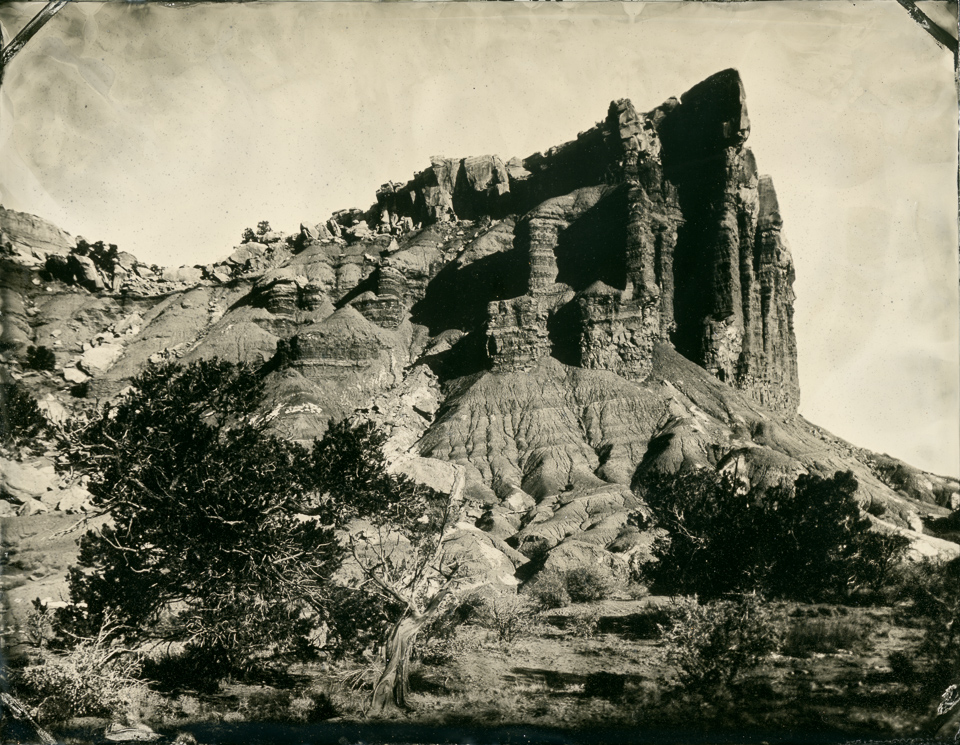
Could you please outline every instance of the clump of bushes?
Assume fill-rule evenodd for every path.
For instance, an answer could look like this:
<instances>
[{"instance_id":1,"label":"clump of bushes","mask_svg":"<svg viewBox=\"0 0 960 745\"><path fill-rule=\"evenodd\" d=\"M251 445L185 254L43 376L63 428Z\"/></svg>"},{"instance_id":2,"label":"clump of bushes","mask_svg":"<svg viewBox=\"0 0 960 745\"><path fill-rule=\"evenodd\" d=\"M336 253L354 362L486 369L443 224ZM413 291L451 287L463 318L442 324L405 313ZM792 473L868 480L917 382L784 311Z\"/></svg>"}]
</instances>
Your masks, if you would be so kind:
<instances>
[{"instance_id":1,"label":"clump of bushes","mask_svg":"<svg viewBox=\"0 0 960 745\"><path fill-rule=\"evenodd\" d=\"M20 382L0 383L0 441L8 445L25 442L45 434L49 428L49 423L39 408L36 400Z\"/></svg>"},{"instance_id":2,"label":"clump of bushes","mask_svg":"<svg viewBox=\"0 0 960 745\"><path fill-rule=\"evenodd\" d=\"M531 601L525 596L514 594L504 594L486 599L482 607L480 615L484 625L496 632L498 641L502 643L509 643L529 632L533 624L534 609Z\"/></svg>"},{"instance_id":3,"label":"clump of bushes","mask_svg":"<svg viewBox=\"0 0 960 745\"><path fill-rule=\"evenodd\" d=\"M852 472L838 472L831 478L803 474L792 484L784 483L769 489L747 488L732 475L703 470L668 476L651 476L636 485L652 511L656 524L666 530L669 537L656 542L654 579L660 590L717 598L729 593L757 591L770 598L788 598L803 601L833 601L847 599L856 589L876 589L888 581L892 567L900 561L910 541L903 536L874 533L869 520L862 516L854 496L858 485Z\"/></svg>"},{"instance_id":4,"label":"clump of bushes","mask_svg":"<svg viewBox=\"0 0 960 745\"><path fill-rule=\"evenodd\" d=\"M894 595L895 599L907 602L907 612L920 623L923 629L923 639L917 651L927 660L927 680L930 686L937 691L960 679L960 558L949 561L939 561L928 559L903 565L899 568Z\"/></svg>"},{"instance_id":5,"label":"clump of bushes","mask_svg":"<svg viewBox=\"0 0 960 745\"><path fill-rule=\"evenodd\" d=\"M141 666L139 658L114 642L118 628L106 624L95 637L81 640L70 650L60 655L45 654L39 664L30 665L14 672L13 679L17 692L25 701L39 708L47 721L60 721L79 716L102 716L123 718L136 700L147 695L146 685L139 677Z\"/></svg>"},{"instance_id":6,"label":"clump of bushes","mask_svg":"<svg viewBox=\"0 0 960 745\"><path fill-rule=\"evenodd\" d=\"M562 573L555 570L548 570L539 573L527 588L527 592L539 605L543 609L552 609L564 607L572 603Z\"/></svg>"},{"instance_id":7,"label":"clump of bushes","mask_svg":"<svg viewBox=\"0 0 960 745\"><path fill-rule=\"evenodd\" d=\"M669 651L668 658L677 667L679 683L686 691L703 693L728 689L745 672L758 666L766 656L778 649L782 640L782 633L774 611L757 596L750 593L733 600L716 600L702 605L696 597L678 603L670 628L663 628L663 637Z\"/></svg>"},{"instance_id":8,"label":"clump of bushes","mask_svg":"<svg viewBox=\"0 0 960 745\"><path fill-rule=\"evenodd\" d=\"M568 594L574 603L583 603L594 602L605 599L612 594L614 582L612 573L604 566L584 566L568 570L563 574Z\"/></svg>"},{"instance_id":9,"label":"clump of bushes","mask_svg":"<svg viewBox=\"0 0 960 745\"><path fill-rule=\"evenodd\" d=\"M592 565L566 570L549 569L538 574L530 584L527 591L543 609L553 609L567 606L573 603L583 603L596 602L610 597L614 592L616 581L610 569L600 565Z\"/></svg>"},{"instance_id":10,"label":"clump of bushes","mask_svg":"<svg viewBox=\"0 0 960 745\"><path fill-rule=\"evenodd\" d=\"M26 366L33 370L42 371L53 371L56 366L56 358L54 352L46 346L29 346L26 352Z\"/></svg>"}]
</instances>

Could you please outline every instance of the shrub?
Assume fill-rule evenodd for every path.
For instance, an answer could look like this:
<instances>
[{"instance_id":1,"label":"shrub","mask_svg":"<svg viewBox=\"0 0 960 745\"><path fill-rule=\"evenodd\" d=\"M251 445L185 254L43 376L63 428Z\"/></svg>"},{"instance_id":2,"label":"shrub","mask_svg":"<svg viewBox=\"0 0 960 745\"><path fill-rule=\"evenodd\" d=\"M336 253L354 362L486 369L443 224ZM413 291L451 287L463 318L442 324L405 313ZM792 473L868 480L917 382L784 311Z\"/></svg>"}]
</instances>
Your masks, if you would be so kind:
<instances>
[{"instance_id":1,"label":"shrub","mask_svg":"<svg viewBox=\"0 0 960 745\"><path fill-rule=\"evenodd\" d=\"M598 630L601 616L598 610L594 609L589 612L570 617L567 628L574 637L585 638L595 636Z\"/></svg>"},{"instance_id":2,"label":"shrub","mask_svg":"<svg viewBox=\"0 0 960 745\"><path fill-rule=\"evenodd\" d=\"M45 434L49 427L49 423L41 411L35 399L20 382L0 383L0 438L8 445L27 441Z\"/></svg>"},{"instance_id":3,"label":"shrub","mask_svg":"<svg viewBox=\"0 0 960 745\"><path fill-rule=\"evenodd\" d=\"M564 607L570 604L571 599L567 589L565 580L562 573L556 570L547 570L538 574L528 586L527 591L542 609L552 609Z\"/></svg>"},{"instance_id":4,"label":"shrub","mask_svg":"<svg viewBox=\"0 0 960 745\"><path fill-rule=\"evenodd\" d=\"M888 660L893 676L901 682L906 683L912 682L916 676L916 672L914 660L914 656L902 650L898 650L893 652L889 655Z\"/></svg>"},{"instance_id":5,"label":"shrub","mask_svg":"<svg viewBox=\"0 0 960 745\"><path fill-rule=\"evenodd\" d=\"M337 715L336 710L325 693L306 693L298 695L286 690L265 689L250 693L240 704L240 712L246 720L257 722L293 722L306 723L322 721Z\"/></svg>"},{"instance_id":6,"label":"shrub","mask_svg":"<svg viewBox=\"0 0 960 745\"><path fill-rule=\"evenodd\" d=\"M486 600L482 616L486 619L486 625L496 631L498 640L502 643L509 643L530 631L533 613L532 603L525 596L514 594L502 594Z\"/></svg>"},{"instance_id":7,"label":"shrub","mask_svg":"<svg viewBox=\"0 0 960 745\"><path fill-rule=\"evenodd\" d=\"M567 592L572 601L578 603L587 603L605 599L610 596L613 589L614 581L613 575L606 566L582 566L564 572L563 577Z\"/></svg>"},{"instance_id":8,"label":"shrub","mask_svg":"<svg viewBox=\"0 0 960 745\"><path fill-rule=\"evenodd\" d=\"M543 566L551 547L549 541L541 536L531 536L521 543L518 549L524 556L528 558L533 565L538 568Z\"/></svg>"},{"instance_id":9,"label":"shrub","mask_svg":"<svg viewBox=\"0 0 960 745\"><path fill-rule=\"evenodd\" d=\"M927 680L934 689L942 690L946 685L960 678L960 601L960 557L949 561L927 560L901 565L898 572L898 600L908 601L908 612L922 624L924 636L918 650L927 660Z\"/></svg>"},{"instance_id":10,"label":"shrub","mask_svg":"<svg viewBox=\"0 0 960 745\"><path fill-rule=\"evenodd\" d=\"M269 221L260 221L257 226L257 234L262 237L271 231L271 227Z\"/></svg>"},{"instance_id":11,"label":"shrub","mask_svg":"<svg viewBox=\"0 0 960 745\"><path fill-rule=\"evenodd\" d=\"M793 657L808 657L816 653L831 654L843 650L850 651L863 645L869 636L870 629L855 621L838 619L796 619L789 627L782 648L783 653Z\"/></svg>"},{"instance_id":12,"label":"shrub","mask_svg":"<svg viewBox=\"0 0 960 745\"><path fill-rule=\"evenodd\" d=\"M735 600L721 600L702 605L695 598L679 604L670 628L663 631L668 650L668 658L677 668L679 681L684 688L697 692L707 692L726 689L744 672L759 665L766 656L778 648L781 638L773 612L755 595L745 595Z\"/></svg>"},{"instance_id":13,"label":"shrub","mask_svg":"<svg viewBox=\"0 0 960 745\"><path fill-rule=\"evenodd\" d=\"M40 346L29 346L26 353L26 366L34 370L43 371L53 371L56 366L56 358L54 352L50 349L42 345Z\"/></svg>"},{"instance_id":14,"label":"shrub","mask_svg":"<svg viewBox=\"0 0 960 745\"><path fill-rule=\"evenodd\" d=\"M327 694L323 692L311 692L291 699L288 709L288 717L295 722L310 723L324 721L336 717L339 713Z\"/></svg>"},{"instance_id":15,"label":"shrub","mask_svg":"<svg viewBox=\"0 0 960 745\"><path fill-rule=\"evenodd\" d=\"M67 653L60 656L47 654L43 663L26 667L16 673L14 681L18 691L25 700L45 711L47 720L62 720L77 716L121 716L126 713L133 698L142 694L146 684L139 680L140 662L135 656L113 643L117 627L105 624L96 637L82 640Z\"/></svg>"},{"instance_id":16,"label":"shrub","mask_svg":"<svg viewBox=\"0 0 960 745\"><path fill-rule=\"evenodd\" d=\"M54 614L38 597L32 601L32 609L28 614L22 630L24 641L36 649L42 650L54 636L53 629Z\"/></svg>"},{"instance_id":17,"label":"shrub","mask_svg":"<svg viewBox=\"0 0 960 745\"><path fill-rule=\"evenodd\" d=\"M256 236L252 228L246 227L243 232L241 239L241 243L246 243L255 241Z\"/></svg>"},{"instance_id":18,"label":"shrub","mask_svg":"<svg viewBox=\"0 0 960 745\"><path fill-rule=\"evenodd\" d=\"M616 583L612 573L606 566L582 566L567 570L550 569L539 572L528 586L527 591L543 609L552 609L568 606L571 602L582 603L594 602L610 597Z\"/></svg>"},{"instance_id":19,"label":"shrub","mask_svg":"<svg viewBox=\"0 0 960 745\"><path fill-rule=\"evenodd\" d=\"M809 600L843 598L861 586L875 588L887 580L890 567L904 554L909 540L900 536L887 536L871 532L869 520L861 516L854 496L858 485L852 473L837 472L831 479L802 474L793 485L783 484L766 490L746 488L732 476L704 470L667 477L652 477L638 485L659 524L670 536L655 543L655 578L663 590L694 593L710 598L733 592L759 591L769 596Z\"/></svg>"}]
</instances>

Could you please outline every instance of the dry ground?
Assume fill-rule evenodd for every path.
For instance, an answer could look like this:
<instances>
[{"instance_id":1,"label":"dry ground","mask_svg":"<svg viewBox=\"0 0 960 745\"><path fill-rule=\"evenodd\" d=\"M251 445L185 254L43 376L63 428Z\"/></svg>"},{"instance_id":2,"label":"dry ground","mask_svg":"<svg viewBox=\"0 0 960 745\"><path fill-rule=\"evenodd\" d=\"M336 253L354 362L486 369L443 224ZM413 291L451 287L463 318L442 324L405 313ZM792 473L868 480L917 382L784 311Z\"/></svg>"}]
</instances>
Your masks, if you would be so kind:
<instances>
[{"instance_id":1,"label":"dry ground","mask_svg":"<svg viewBox=\"0 0 960 745\"><path fill-rule=\"evenodd\" d=\"M923 678L923 662L913 653L922 633L899 608L780 604L782 623L806 631L746 678L729 698L695 699L672 690L674 675L657 625L665 622L670 598L648 597L637 600L611 600L549 612L512 642L499 641L496 631L472 624L458 628L450 639L425 644L411 676L416 711L385 723L364 720L364 705L373 671L359 666L318 662L296 668L289 679L273 686L229 684L214 696L183 689L150 697L142 703L142 719L169 740L178 732L192 731L200 742L371 742L376 740L450 742L469 736L476 742L560 742L695 741L816 742L929 735L936 732L935 695ZM75 555L78 532L62 533L78 521L73 516L53 515L3 521L4 563L3 585L8 629L23 620L34 596L56 601L65 595L64 573ZM68 742L101 741L106 721L77 719L59 731Z\"/></svg>"}]
</instances>

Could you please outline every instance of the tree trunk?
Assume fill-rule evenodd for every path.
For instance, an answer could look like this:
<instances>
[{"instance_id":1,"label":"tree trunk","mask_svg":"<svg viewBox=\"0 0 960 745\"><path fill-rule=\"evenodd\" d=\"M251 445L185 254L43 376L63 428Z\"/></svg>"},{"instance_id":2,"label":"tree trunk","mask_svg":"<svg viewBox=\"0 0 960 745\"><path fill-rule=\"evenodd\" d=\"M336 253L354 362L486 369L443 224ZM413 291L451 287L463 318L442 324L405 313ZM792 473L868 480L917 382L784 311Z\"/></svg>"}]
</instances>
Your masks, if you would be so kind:
<instances>
[{"instance_id":1,"label":"tree trunk","mask_svg":"<svg viewBox=\"0 0 960 745\"><path fill-rule=\"evenodd\" d=\"M57 745L57 740L35 722L26 709L17 699L6 693L0 692L0 711L6 710L13 721L7 724L8 730L7 734L19 743L22 738L28 740L34 739L42 745Z\"/></svg>"},{"instance_id":2,"label":"tree trunk","mask_svg":"<svg viewBox=\"0 0 960 745\"><path fill-rule=\"evenodd\" d=\"M446 587L433 597L422 614L409 615L405 612L393 627L384 646L385 669L374 687L369 715L381 715L389 711L400 711L410 708L407 699L409 682L408 662L417 636L423 627L436 618L444 600L451 590Z\"/></svg>"},{"instance_id":3,"label":"tree trunk","mask_svg":"<svg viewBox=\"0 0 960 745\"><path fill-rule=\"evenodd\" d=\"M386 666L374 688L370 711L371 715L381 715L389 711L408 710L409 705L407 701L409 672L408 667L410 655L417 635L421 629L433 616L422 615L416 617L404 616L394 626L384 646Z\"/></svg>"}]
</instances>

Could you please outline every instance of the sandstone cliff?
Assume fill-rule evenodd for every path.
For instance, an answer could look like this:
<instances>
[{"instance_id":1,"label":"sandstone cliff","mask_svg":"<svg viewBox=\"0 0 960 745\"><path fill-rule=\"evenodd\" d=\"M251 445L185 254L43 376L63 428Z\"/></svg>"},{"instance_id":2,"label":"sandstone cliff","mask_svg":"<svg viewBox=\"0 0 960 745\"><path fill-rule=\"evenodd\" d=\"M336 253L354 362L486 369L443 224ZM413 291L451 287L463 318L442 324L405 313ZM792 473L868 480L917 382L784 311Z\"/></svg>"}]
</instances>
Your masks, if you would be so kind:
<instances>
[{"instance_id":1,"label":"sandstone cliff","mask_svg":"<svg viewBox=\"0 0 960 745\"><path fill-rule=\"evenodd\" d=\"M341 210L323 221L306 221L290 236L268 230L236 247L222 263L170 269L145 265L116 247L75 239L36 218L0 211L5 246L0 275L3 353L13 372L49 403L71 410L118 393L141 366L163 359L225 358L263 366L267 391L260 415L277 433L307 443L322 434L327 422L361 412L391 428L394 467L438 485L461 473L472 521L464 529L503 570L526 560L514 550L533 540L549 546L551 563L641 561L650 539L625 525L628 511L643 508L630 489L639 473L697 467L729 469L767 484L805 472L855 471L861 503L881 529L907 531L921 553L960 551L930 532L960 501L958 481L922 473L892 459L855 448L798 417L799 387L793 317L793 269L773 181L760 173L747 143L750 127L743 86L735 70L724 70L645 114L627 100L614 101L601 121L569 142L522 159L436 157L410 180L381 185L370 208ZM49 346L58 358L55 373L33 373L20 366L26 346ZM24 509L9 488L2 509ZM56 507L55 494L37 502Z\"/></svg>"}]
</instances>

